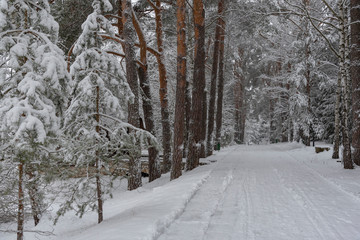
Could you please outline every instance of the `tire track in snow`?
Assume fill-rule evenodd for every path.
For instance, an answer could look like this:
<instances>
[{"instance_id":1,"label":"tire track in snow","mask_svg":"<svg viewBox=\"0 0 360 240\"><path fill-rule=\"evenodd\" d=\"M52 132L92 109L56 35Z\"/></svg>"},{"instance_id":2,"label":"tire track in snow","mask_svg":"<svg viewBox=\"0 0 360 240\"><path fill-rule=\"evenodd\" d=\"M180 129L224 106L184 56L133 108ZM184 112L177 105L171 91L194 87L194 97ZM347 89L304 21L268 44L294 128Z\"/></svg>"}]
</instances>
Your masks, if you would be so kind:
<instances>
[{"instance_id":1,"label":"tire track in snow","mask_svg":"<svg viewBox=\"0 0 360 240\"><path fill-rule=\"evenodd\" d=\"M302 186L301 186L295 181L291 181L291 185L278 170L279 169L274 168L274 170L278 176L284 187L304 211L307 217L312 224L314 224L316 230L321 238L325 240L333 239L336 240L344 239L342 235L337 231L336 227L330 226L327 218L318 210L319 208L310 198L305 192ZM296 163L298 166L296 171L304 170L306 178L305 177L306 181L314 183L318 182L316 178L318 175L311 172L305 171L304 167L297 162ZM291 177L288 179L297 180ZM294 175L293 177L298 177ZM319 230L324 229L326 230Z\"/></svg>"},{"instance_id":2,"label":"tire track in snow","mask_svg":"<svg viewBox=\"0 0 360 240\"><path fill-rule=\"evenodd\" d=\"M307 168L308 170L319 177L323 180L331 185L340 191L344 193L354 199L360 202L360 193L358 194L354 194L356 193L349 192L344 189L337 183L329 179L324 176L319 172L312 168L304 161L302 161L298 159L291 154L287 151L286 152L288 156L289 156L300 165ZM360 186L360 184L356 183L352 183L359 186ZM301 161L302 164L300 164L300 161ZM360 240L360 238L358 239Z\"/></svg>"},{"instance_id":3,"label":"tire track in snow","mask_svg":"<svg viewBox=\"0 0 360 240\"><path fill-rule=\"evenodd\" d=\"M208 227L210 218L214 213L216 208L221 200L227 188L232 181L233 177L233 172L232 167L227 167L227 170L226 170L226 164L224 170L218 169L225 166L219 165L211 171L207 180L192 196L186 204L180 213L168 224L160 229L158 229L157 234L153 236L152 240L162 240L179 239L177 235L172 233L178 231L179 225L192 225L196 226L198 233L202 234L202 235L192 239L196 240L201 239L201 237L205 231ZM191 221L191 216L186 216L187 212L190 212L188 215L191 215L191 211L189 208L194 208L194 206L198 205L197 198L201 198L204 192L207 193L211 192L213 193L212 197L216 196L216 198L209 198L207 204L202 204L199 208L202 212L197 216L201 217L198 222L194 221ZM224 175L222 184L220 189L216 189L216 182L219 178L214 176L219 174ZM220 161L224 159L236 149L223 156ZM226 174L220 173L221 171L228 171ZM209 200L211 202L209 205Z\"/></svg>"}]
</instances>

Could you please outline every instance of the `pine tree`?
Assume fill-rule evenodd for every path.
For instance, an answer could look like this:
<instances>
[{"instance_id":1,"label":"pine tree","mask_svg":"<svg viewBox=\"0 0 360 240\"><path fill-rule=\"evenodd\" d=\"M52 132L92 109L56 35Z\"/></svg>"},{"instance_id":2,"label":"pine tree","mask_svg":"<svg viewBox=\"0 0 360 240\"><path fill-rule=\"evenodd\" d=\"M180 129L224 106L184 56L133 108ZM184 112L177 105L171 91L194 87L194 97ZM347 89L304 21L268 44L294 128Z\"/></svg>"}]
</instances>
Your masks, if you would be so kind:
<instances>
[{"instance_id":1,"label":"pine tree","mask_svg":"<svg viewBox=\"0 0 360 240\"><path fill-rule=\"evenodd\" d=\"M50 7L48 1L22 0L0 0L0 53L3 61L0 75L2 76L0 83L1 96L0 101L0 138L1 148L5 161L0 164L6 167L7 173L11 173L13 177L18 176L13 181L17 182L18 194L18 214L17 219L18 225L17 240L23 239L25 211L28 204L32 206L34 220L36 225L41 217L41 198L36 186L31 184L31 181L37 182L39 186L43 180L43 176L38 175L38 169L48 166L50 160L47 149L55 146L61 123L61 118L66 100L67 92L66 85L69 79L66 70L66 64L63 58L63 52L56 46L59 26L50 14ZM29 188L30 200L26 198L25 187Z\"/></svg>"},{"instance_id":2,"label":"pine tree","mask_svg":"<svg viewBox=\"0 0 360 240\"><path fill-rule=\"evenodd\" d=\"M205 12L202 0L195 0L193 8L194 12L195 43L194 56L195 54L193 81L192 104L189 134L189 148L186 165L186 170L191 170L199 165L199 161L201 146L202 142L201 141L203 128L198 126L202 126L203 118L203 111L207 111L203 107L205 84Z\"/></svg>"},{"instance_id":3,"label":"pine tree","mask_svg":"<svg viewBox=\"0 0 360 240\"><path fill-rule=\"evenodd\" d=\"M140 87L142 91L142 103L144 115L146 130L155 136L155 127L151 92L151 88L148 76L147 48L147 43L142 29L136 15L134 11L132 11L132 16L134 27L138 36L140 44L140 58L141 64L138 68L138 74L140 83ZM159 153L155 146L150 146L148 150L149 158L149 182L153 181L161 176L161 168L159 158Z\"/></svg>"},{"instance_id":4,"label":"pine tree","mask_svg":"<svg viewBox=\"0 0 360 240\"><path fill-rule=\"evenodd\" d=\"M219 53L219 69L218 76L217 97L216 118L216 122L215 143L216 145L220 146L221 142L222 117L223 115L223 104L224 82L225 80L224 75L224 71L225 71L224 67L225 65L224 61L225 49L225 33L226 33L225 29L226 27L225 16L221 16L223 17L220 17L220 32ZM225 0L224 5L224 10L225 12L227 2Z\"/></svg>"},{"instance_id":5,"label":"pine tree","mask_svg":"<svg viewBox=\"0 0 360 240\"><path fill-rule=\"evenodd\" d=\"M72 101L66 112L64 132L67 151L66 156L66 161L75 166L80 172L85 170L86 174L73 182L65 181L68 185L67 192L69 197L58 211L58 217L62 215L69 209L75 209L78 215L82 216L87 209L97 209L99 224L103 219L103 209L104 193L110 193L111 182L104 185L103 173L112 174L112 169L117 168L117 164L120 157L125 155L131 160L139 151L139 147L136 143L141 141L141 133L137 135L139 128L124 122L125 110L122 106L122 102L133 101L134 97L128 84L123 76L118 59L111 53L118 48L115 44L105 45L103 41L103 35L116 36L111 24L102 14L111 10L112 6L108 0L94 0L93 5L94 11L82 25L83 32L75 44L73 52L76 57L70 69L73 80L72 84L73 90Z\"/></svg>"},{"instance_id":6,"label":"pine tree","mask_svg":"<svg viewBox=\"0 0 360 240\"><path fill-rule=\"evenodd\" d=\"M184 132L184 119L185 111L184 107L185 99L186 75L186 21L185 23L186 15L186 4L185 0L177 0L177 65L177 75L176 98L175 114L174 133L174 138L173 159L171 171L171 180L174 180L182 175L181 166L182 168L182 159Z\"/></svg>"},{"instance_id":7,"label":"pine tree","mask_svg":"<svg viewBox=\"0 0 360 240\"><path fill-rule=\"evenodd\" d=\"M211 81L208 111L208 124L207 137L206 148L207 156L213 155L212 154L214 142L213 144L213 132L214 128L215 110L216 90L216 86L218 73L219 51L221 32L222 24L221 26L222 21L221 18L223 17L225 0L220 0L218 4L218 16L216 28L215 33L215 38L212 63Z\"/></svg>"}]
</instances>

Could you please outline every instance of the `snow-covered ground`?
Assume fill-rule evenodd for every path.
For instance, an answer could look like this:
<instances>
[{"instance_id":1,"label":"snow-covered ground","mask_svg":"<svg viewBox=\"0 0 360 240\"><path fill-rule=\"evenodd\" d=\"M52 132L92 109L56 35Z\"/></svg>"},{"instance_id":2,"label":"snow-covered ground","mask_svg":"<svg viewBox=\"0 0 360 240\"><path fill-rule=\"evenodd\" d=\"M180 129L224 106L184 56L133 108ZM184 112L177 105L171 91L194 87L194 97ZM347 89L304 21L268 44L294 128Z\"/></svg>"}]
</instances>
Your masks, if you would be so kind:
<instances>
[{"instance_id":1,"label":"snow-covered ground","mask_svg":"<svg viewBox=\"0 0 360 240\"><path fill-rule=\"evenodd\" d=\"M227 239L294 240L312 239L341 240L360 240L360 168L353 170L344 170L341 164L331 158L332 151L316 154L313 147L304 147L299 144L276 144L272 145L235 146L224 149L203 161L212 163L186 173L179 179L169 182L169 175L165 175L160 179L132 192L125 191L124 185L118 189L113 198L105 202L104 221L98 225L96 213L88 213L81 220L69 213L59 220L57 226L52 226L50 221L45 215L37 228L31 227L31 222L26 226L28 230L50 231L55 235L45 236L32 232L25 233L25 240L45 239L54 240L117 240L148 239L169 240L175 239L184 240L223 240ZM15 239L15 234L0 232L0 240ZM12 230L15 226L7 225L0 225L0 230Z\"/></svg>"}]
</instances>

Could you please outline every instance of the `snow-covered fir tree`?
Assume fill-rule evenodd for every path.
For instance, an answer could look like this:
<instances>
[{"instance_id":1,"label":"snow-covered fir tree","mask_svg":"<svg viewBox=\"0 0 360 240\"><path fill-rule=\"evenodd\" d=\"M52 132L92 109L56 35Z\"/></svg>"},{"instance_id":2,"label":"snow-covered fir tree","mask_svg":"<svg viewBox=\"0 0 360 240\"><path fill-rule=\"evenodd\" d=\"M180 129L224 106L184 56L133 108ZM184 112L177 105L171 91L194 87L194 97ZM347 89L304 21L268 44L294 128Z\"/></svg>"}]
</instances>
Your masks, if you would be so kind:
<instances>
[{"instance_id":1,"label":"snow-covered fir tree","mask_svg":"<svg viewBox=\"0 0 360 240\"><path fill-rule=\"evenodd\" d=\"M81 175L77 174L75 181L65 181L69 185L65 188L69 197L58 211L58 217L62 215L69 209L74 209L80 217L89 209L97 210L99 224L103 219L102 205L105 197L103 193L110 193L113 178L104 175L116 176L116 171L121 170L119 160L131 157L133 153L140 150L135 148L137 142L147 141L147 137L151 138L152 142L156 142L154 137L143 130L134 127L124 121L126 116L126 103L133 100L133 95L129 86L123 75L119 59L112 53L121 51L116 44L107 43L103 40L105 35L112 39L116 36L110 21L101 14L111 10L112 6L108 0L95 0L92 4L94 11L82 25L82 33L74 45L73 52L76 57L70 69L70 73L72 77L72 100L65 114L65 123L64 132L66 148L65 161L74 166L78 170L85 173ZM74 177L73 172L69 175Z\"/></svg>"},{"instance_id":2,"label":"snow-covered fir tree","mask_svg":"<svg viewBox=\"0 0 360 240\"><path fill-rule=\"evenodd\" d=\"M0 162L2 170L0 174L2 186L1 190L2 200L15 198L7 195L15 194L14 187L17 187L17 197L18 239L23 239L23 225L25 212L30 204L36 225L39 221L41 214L41 196L39 189L45 175L40 176L38 172L40 167L45 167L51 162L47 150L55 146L61 123L61 118L66 100L67 93L66 86L69 78L66 69L66 63L63 58L64 54L56 45L58 33L58 25L50 14L50 7L48 1L24 0L0 0L0 53L1 57L0 80L0 144L2 161ZM25 187L30 197L25 196Z\"/></svg>"}]
</instances>

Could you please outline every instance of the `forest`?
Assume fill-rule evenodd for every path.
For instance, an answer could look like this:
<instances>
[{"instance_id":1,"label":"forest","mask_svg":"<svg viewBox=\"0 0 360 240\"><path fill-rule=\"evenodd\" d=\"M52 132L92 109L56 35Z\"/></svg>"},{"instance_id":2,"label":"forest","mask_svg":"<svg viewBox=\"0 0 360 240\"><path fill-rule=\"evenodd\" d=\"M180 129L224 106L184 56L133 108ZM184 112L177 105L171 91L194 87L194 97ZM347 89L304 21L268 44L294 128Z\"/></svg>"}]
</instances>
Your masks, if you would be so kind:
<instances>
[{"instance_id":1,"label":"forest","mask_svg":"<svg viewBox=\"0 0 360 240\"><path fill-rule=\"evenodd\" d=\"M70 210L80 217L90 211L97 211L98 223L103 221L103 205L105 200L112 197L113 187L119 179L127 182L127 189L131 191L141 187L145 176L150 183L168 172L171 180L178 179L186 171L191 171L200 165L200 160L229 145L242 144L252 145L297 142L310 146L317 141L333 144L332 158L341 160L343 169L353 169L360 164L360 1L353 0L119 0L0 0L0 223L17 223L17 240L24 239L24 222L32 219L35 227L56 198L62 201L53 219L54 224Z\"/></svg>"}]
</instances>

